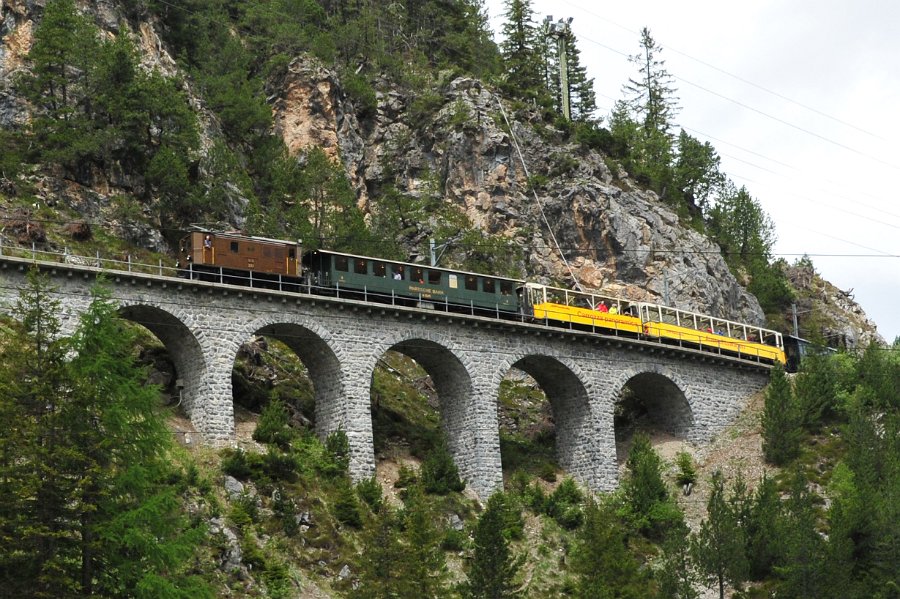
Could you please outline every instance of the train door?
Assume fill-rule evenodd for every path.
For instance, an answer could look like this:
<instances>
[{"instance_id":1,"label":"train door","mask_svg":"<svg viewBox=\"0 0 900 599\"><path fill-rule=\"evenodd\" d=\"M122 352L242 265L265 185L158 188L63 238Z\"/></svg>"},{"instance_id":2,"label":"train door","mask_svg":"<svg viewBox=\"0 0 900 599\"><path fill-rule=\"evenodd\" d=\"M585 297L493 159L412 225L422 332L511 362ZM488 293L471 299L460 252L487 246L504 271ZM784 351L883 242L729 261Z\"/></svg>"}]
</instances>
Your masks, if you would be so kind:
<instances>
[{"instance_id":1,"label":"train door","mask_svg":"<svg viewBox=\"0 0 900 599\"><path fill-rule=\"evenodd\" d=\"M546 287L535 283L527 283L516 290L518 298L521 312L527 316L535 316L535 306L539 306L546 303Z\"/></svg>"}]
</instances>

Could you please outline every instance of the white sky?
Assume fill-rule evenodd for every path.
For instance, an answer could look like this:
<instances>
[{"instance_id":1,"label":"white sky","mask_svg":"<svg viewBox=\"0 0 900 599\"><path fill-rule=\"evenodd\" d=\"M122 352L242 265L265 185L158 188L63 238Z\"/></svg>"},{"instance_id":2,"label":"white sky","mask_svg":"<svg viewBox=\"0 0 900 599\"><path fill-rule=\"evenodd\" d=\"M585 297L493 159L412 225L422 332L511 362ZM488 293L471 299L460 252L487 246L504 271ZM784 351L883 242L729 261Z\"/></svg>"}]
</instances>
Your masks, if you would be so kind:
<instances>
[{"instance_id":1,"label":"white sky","mask_svg":"<svg viewBox=\"0 0 900 599\"><path fill-rule=\"evenodd\" d=\"M605 117L622 94L622 85L638 72L626 57L640 52L640 28L648 27L674 80L681 109L675 120L692 135L717 147L724 173L738 186L745 185L774 221L778 238L774 252L792 262L806 252L825 279L852 293L889 344L900 334L900 208L897 182L900 178L900 3L889 0L760 0L737 2L718 0L639 0L601 3L594 0L531 0L536 22L551 14L554 21L571 17L583 64L594 81L599 115ZM503 0L485 0L495 33L502 26Z\"/></svg>"}]
</instances>

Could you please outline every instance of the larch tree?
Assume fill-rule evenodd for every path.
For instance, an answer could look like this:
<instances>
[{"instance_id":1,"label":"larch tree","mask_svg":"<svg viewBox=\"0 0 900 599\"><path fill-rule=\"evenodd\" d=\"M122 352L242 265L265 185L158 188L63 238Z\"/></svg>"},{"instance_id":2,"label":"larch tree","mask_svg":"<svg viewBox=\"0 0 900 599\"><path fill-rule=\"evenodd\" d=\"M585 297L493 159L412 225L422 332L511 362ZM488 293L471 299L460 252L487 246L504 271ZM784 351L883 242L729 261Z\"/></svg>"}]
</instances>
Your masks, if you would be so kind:
<instances>
[{"instance_id":1,"label":"larch tree","mask_svg":"<svg viewBox=\"0 0 900 599\"><path fill-rule=\"evenodd\" d=\"M16 471L7 473L19 491L18 513L12 521L4 513L0 522L13 524L2 533L16 540L0 549L3 581L11 579L19 597L62 597L76 594L110 596L211 597L206 585L189 574L202 530L187 524L174 488L167 482L176 473L172 465L171 436L156 410L157 388L144 385L145 373L134 364L132 338L117 316L117 309L104 288L95 287L93 300L70 338L62 338L55 313L58 308L45 278L31 273L14 314L22 319L13 329L20 335L3 340L4 349L13 343L24 349L22 358L4 364L4 373L20 383L2 395L3 411L14 411L23 418L19 427L13 427L11 440L16 441ZM4 512L12 506L4 500Z\"/></svg>"},{"instance_id":2,"label":"larch tree","mask_svg":"<svg viewBox=\"0 0 900 599\"><path fill-rule=\"evenodd\" d=\"M71 478L66 475L64 452L67 446L60 411L67 387L65 358L67 351L67 341L62 338L59 318L60 302L54 299L48 278L32 269L10 314L14 319L0 329L0 413L5 424L0 430L0 542L0 586L13 597L50 597L71 595L78 589L78 575L67 566L78 541L64 523L73 521L76 515L67 500L75 491Z\"/></svg>"}]
</instances>

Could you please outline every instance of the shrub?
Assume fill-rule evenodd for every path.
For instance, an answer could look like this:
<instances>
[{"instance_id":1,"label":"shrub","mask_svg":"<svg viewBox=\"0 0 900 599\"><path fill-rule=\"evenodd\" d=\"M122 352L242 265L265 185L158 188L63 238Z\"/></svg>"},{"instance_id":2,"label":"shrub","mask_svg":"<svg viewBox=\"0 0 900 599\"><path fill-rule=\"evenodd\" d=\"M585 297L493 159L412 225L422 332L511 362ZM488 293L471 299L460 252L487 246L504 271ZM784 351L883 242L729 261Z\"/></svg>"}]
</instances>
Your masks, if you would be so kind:
<instances>
[{"instance_id":1,"label":"shrub","mask_svg":"<svg viewBox=\"0 0 900 599\"><path fill-rule=\"evenodd\" d=\"M273 480L294 481L297 477L297 472L298 464L296 459L293 455L270 447L266 454L263 455L263 463L264 473Z\"/></svg>"},{"instance_id":2,"label":"shrub","mask_svg":"<svg viewBox=\"0 0 900 599\"><path fill-rule=\"evenodd\" d=\"M675 461L678 468L678 472L676 476L676 482L681 486L695 483L697 478L697 473L691 455L686 451L677 452Z\"/></svg>"},{"instance_id":3,"label":"shrub","mask_svg":"<svg viewBox=\"0 0 900 599\"><path fill-rule=\"evenodd\" d=\"M452 491L460 492L466 487L459 477L457 468L449 452L443 439L439 439L434 445L432 450L428 453L422 465L421 473L423 486L426 492L441 495L445 495Z\"/></svg>"},{"instance_id":4,"label":"shrub","mask_svg":"<svg viewBox=\"0 0 900 599\"><path fill-rule=\"evenodd\" d=\"M278 400L273 400L266 405L261 414L256 428L253 433L253 439L261 443L272 443L281 446L287 446L295 435L294 431L290 428L288 414L284 404Z\"/></svg>"},{"instance_id":5,"label":"shrub","mask_svg":"<svg viewBox=\"0 0 900 599\"><path fill-rule=\"evenodd\" d=\"M546 514L555 519L560 526L569 529L573 529L579 526L583 519L581 503L584 499L584 495L571 478L566 478L546 500Z\"/></svg>"},{"instance_id":6,"label":"shrub","mask_svg":"<svg viewBox=\"0 0 900 599\"><path fill-rule=\"evenodd\" d=\"M464 530L457 530L449 527L445 532L440 547L446 551L462 551L466 549L468 542L468 536Z\"/></svg>"},{"instance_id":7,"label":"shrub","mask_svg":"<svg viewBox=\"0 0 900 599\"><path fill-rule=\"evenodd\" d=\"M416 483L419 478L415 469L403 463L400 467L398 474L398 480L395 482L394 487L404 489Z\"/></svg>"},{"instance_id":8,"label":"shrub","mask_svg":"<svg viewBox=\"0 0 900 599\"><path fill-rule=\"evenodd\" d=\"M236 478L245 480L260 472L262 463L261 455L247 452L242 449L226 449L221 452L222 457L221 468L223 472Z\"/></svg>"},{"instance_id":9,"label":"shrub","mask_svg":"<svg viewBox=\"0 0 900 599\"><path fill-rule=\"evenodd\" d=\"M383 495L381 486L374 476L360 481L356 486L357 495L370 507L373 512L378 512L383 502Z\"/></svg>"},{"instance_id":10,"label":"shrub","mask_svg":"<svg viewBox=\"0 0 900 599\"><path fill-rule=\"evenodd\" d=\"M325 445L326 452L330 457L331 464L325 464L323 473L333 477L346 474L349 469L349 461L350 457L349 442L347 435L341 428L329 434L326 438Z\"/></svg>"},{"instance_id":11,"label":"shrub","mask_svg":"<svg viewBox=\"0 0 900 599\"><path fill-rule=\"evenodd\" d=\"M338 494L333 507L333 514L337 520L346 525L359 529L362 525L362 518L360 513L358 500L349 480L342 483L338 490Z\"/></svg>"}]
</instances>

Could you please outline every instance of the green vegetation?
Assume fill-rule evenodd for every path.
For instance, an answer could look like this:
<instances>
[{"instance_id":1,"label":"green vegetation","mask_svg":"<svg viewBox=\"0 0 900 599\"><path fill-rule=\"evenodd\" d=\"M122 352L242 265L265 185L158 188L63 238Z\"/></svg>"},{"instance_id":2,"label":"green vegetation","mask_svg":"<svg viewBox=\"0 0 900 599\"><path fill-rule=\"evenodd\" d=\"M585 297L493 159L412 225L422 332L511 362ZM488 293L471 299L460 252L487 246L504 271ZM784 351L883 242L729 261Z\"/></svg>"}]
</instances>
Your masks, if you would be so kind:
<instances>
[{"instance_id":1,"label":"green vegetation","mask_svg":"<svg viewBox=\"0 0 900 599\"><path fill-rule=\"evenodd\" d=\"M33 275L17 306L0 320L0 587L11 596L291 597L313 579L329 594L364 597L455 596L696 597L697 581L743 588L745 596L898 597L900 366L897 353L873 346L859 356L813 357L793 381L774 370L762 420L764 457L778 469L748 492L741 481L699 480L689 455L677 456L675 478L644 436L635 440L620 490L597 499L570 478L557 481L553 431L543 394L528 383L504 381L499 398L501 419L515 423L500 433L507 492L491 496L484 509L467 497L444 440L425 371L400 355L387 354L372 378L372 413L377 455L404 458L394 490L375 477L353 484L348 474L349 442L342 430L320 440L313 432L315 395L302 363L281 360L290 350L277 342L235 366L233 385L238 406L260 416L253 438L263 450L177 451L161 418L168 415L135 359L135 339L101 286L74 335L62 339L46 281ZM677 97L649 30L642 31L637 73L604 129L592 117L594 101L571 34L566 39L575 123L564 123L556 87L556 40L534 25L528 0L507 2L506 42L499 50L490 40L481 3L473 0L385 3L300 0L204 0L120 2L130 20L154 16L186 80L144 68L123 22L121 35L106 37L67 0L50 0L36 26L29 71L15 85L34 108L29 129L0 131L0 178L50 168L77 182L90 183L124 174L133 193L115 198L114 219L136 226L150 219L163 234L197 221L234 223L241 214L250 233L303 239L305 245L404 258L413 250L425 255L430 237L444 245L443 264L516 276L525 260L520 240L485 234L444 197L440 173L414 172L418 186L371 189L369 213L363 215L341 157L316 147L292 156L273 130L268 88L300 53L309 53L339 74L340 86L364 127L371 125L382 85L400 85L418 91L408 110L418 125L446 113L446 126L466 134L471 114L462 100L445 111L447 80L464 72L497 84L529 110L541 135L602 150L631 174L721 247L728 265L773 315L792 298L780 263L772 262L773 225L747 189L738 189L720 172L716 149L676 129ZM29 226L28 239L60 244L74 239L41 224L61 217L25 189L9 201ZM685 529L674 484L710 485L707 517L695 535ZM88 255L97 249L133 252L132 241L88 226L78 234ZM580 164L569 155L553 154L547 172L532 175L532 186L550 188L551 178L572 176ZM205 141L187 95L188 85L204 106ZM245 487L231 496L220 487L226 474ZM422 130L410 130L395 143L409 144ZM236 571L223 563L240 549ZM70 208L64 219L82 218Z\"/></svg>"},{"instance_id":2,"label":"green vegetation","mask_svg":"<svg viewBox=\"0 0 900 599\"><path fill-rule=\"evenodd\" d=\"M7 424L0 435L0 534L3 540L0 552L0 586L12 597L108 596L139 595L151 588L170 597L213 597L212 589L193 572L201 557L199 549L204 526L186 517L181 494L188 489L171 441L171 436L157 410L157 388L143 385L144 373L135 365L131 337L116 316L116 308L103 286L94 289L93 300L72 337L61 338L57 317L58 305L50 299L49 281L32 270L12 314L18 319L11 328L0 331L0 412Z\"/></svg>"}]
</instances>

